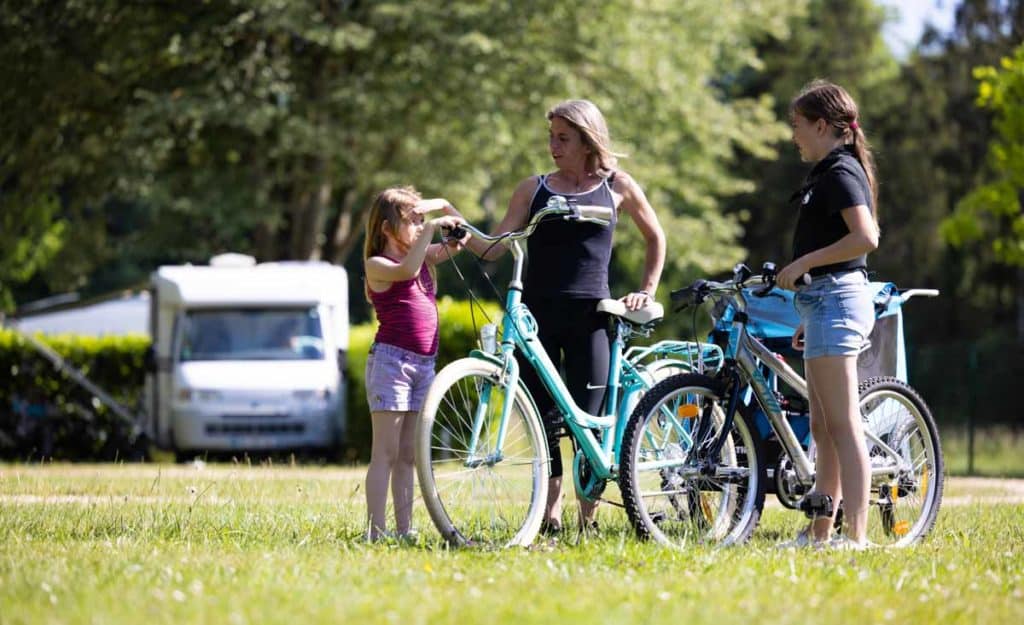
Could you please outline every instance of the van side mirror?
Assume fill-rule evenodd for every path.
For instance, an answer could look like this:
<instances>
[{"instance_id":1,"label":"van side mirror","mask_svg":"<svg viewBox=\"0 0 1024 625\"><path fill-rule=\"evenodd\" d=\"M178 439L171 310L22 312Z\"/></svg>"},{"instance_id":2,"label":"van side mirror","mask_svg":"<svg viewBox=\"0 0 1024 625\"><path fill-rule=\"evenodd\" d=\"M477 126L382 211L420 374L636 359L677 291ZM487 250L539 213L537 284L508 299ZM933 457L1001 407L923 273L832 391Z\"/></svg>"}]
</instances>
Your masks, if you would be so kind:
<instances>
[{"instance_id":1,"label":"van side mirror","mask_svg":"<svg viewBox=\"0 0 1024 625\"><path fill-rule=\"evenodd\" d=\"M337 350L337 359L338 369L343 375L347 370L347 352L344 350Z\"/></svg>"}]
</instances>

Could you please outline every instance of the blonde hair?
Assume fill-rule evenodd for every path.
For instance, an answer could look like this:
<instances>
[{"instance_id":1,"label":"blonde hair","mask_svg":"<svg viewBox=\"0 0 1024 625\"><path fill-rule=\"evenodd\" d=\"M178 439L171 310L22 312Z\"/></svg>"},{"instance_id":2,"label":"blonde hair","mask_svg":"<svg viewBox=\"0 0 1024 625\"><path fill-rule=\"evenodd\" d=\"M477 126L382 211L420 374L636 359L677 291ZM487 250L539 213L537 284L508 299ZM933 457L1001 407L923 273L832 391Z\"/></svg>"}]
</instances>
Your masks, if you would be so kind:
<instances>
[{"instance_id":1,"label":"blonde hair","mask_svg":"<svg viewBox=\"0 0 1024 625\"><path fill-rule=\"evenodd\" d=\"M385 189L377 194L370 208L368 216L363 251L364 264L369 257L383 255L387 242L384 229L385 223L394 234L411 213L414 207L423 198L413 186L398 186ZM364 292L369 302L370 294L368 284L364 282ZM436 285L436 278L433 267L429 267L430 274Z\"/></svg>"},{"instance_id":2,"label":"blonde hair","mask_svg":"<svg viewBox=\"0 0 1024 625\"><path fill-rule=\"evenodd\" d=\"M550 109L546 116L549 121L556 117L562 118L580 133L584 145L590 149L586 163L587 170L606 177L616 169L618 156L623 156L612 151L610 145L610 135L603 115L595 104L586 99L563 101Z\"/></svg>"},{"instance_id":3,"label":"blonde hair","mask_svg":"<svg viewBox=\"0 0 1024 625\"><path fill-rule=\"evenodd\" d=\"M835 137L846 137L853 146L855 156L865 171L871 194L873 215L877 226L878 220L878 205L877 172L873 155L865 134L858 122L859 112L855 101L842 87L824 80L818 79L807 84L790 104L790 113L797 113L812 123L822 118L831 126Z\"/></svg>"}]
</instances>

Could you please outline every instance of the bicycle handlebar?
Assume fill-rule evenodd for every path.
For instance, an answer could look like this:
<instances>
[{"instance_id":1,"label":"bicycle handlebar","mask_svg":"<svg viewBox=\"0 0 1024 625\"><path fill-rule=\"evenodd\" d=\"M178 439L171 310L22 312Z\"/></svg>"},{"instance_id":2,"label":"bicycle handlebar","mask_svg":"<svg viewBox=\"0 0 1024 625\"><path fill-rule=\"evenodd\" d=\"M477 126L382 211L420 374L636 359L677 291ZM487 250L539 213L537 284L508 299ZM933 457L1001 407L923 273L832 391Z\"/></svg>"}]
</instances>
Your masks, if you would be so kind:
<instances>
[{"instance_id":1,"label":"bicycle handlebar","mask_svg":"<svg viewBox=\"0 0 1024 625\"><path fill-rule=\"evenodd\" d=\"M754 276L746 266L741 263L734 267L732 279L722 282L699 279L689 286L672 292L670 298L674 306L673 311L678 312L692 305L700 305L715 293L732 292L740 293L751 282L760 282L762 286L751 291L754 296L763 297L768 296L776 285L776 265L767 261L762 268L763 273L759 276ZM897 296L901 304L916 296L935 297L939 295L939 291L935 289L908 289ZM804 286L811 284L811 275L805 273L798 282Z\"/></svg>"},{"instance_id":2,"label":"bicycle handlebar","mask_svg":"<svg viewBox=\"0 0 1024 625\"><path fill-rule=\"evenodd\" d=\"M746 265L739 263L733 268L733 279L722 282L699 279L689 286L671 293L670 298L675 306L673 310L677 313L690 305L698 305L702 303L715 293L730 292L741 292L750 282L759 282L762 286L754 290L752 294L758 297L765 297L774 289L777 271L775 263L767 262L762 265L762 275L754 275ZM810 277L807 273L801 279L802 284L806 285L810 283Z\"/></svg>"},{"instance_id":3,"label":"bicycle handlebar","mask_svg":"<svg viewBox=\"0 0 1024 625\"><path fill-rule=\"evenodd\" d=\"M521 230L492 235L483 232L474 226L467 223L452 229L448 229L448 237L455 239L462 239L467 232L474 237L485 241L494 242L504 240L516 241L526 238L533 234L540 222L550 215L563 215L565 220L588 223L593 223L603 226L610 225L614 209L609 207L590 205L578 205L571 203L563 196L555 195L550 197L544 208L537 212L525 227Z\"/></svg>"}]
</instances>

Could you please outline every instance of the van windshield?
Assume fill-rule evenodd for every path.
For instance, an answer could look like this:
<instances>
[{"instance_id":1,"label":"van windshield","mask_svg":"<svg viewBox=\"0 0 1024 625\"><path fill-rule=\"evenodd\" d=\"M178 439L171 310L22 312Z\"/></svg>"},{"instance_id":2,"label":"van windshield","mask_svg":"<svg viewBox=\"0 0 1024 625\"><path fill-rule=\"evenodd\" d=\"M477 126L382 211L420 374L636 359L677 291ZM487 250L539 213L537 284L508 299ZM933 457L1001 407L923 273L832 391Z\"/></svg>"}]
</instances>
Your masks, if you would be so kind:
<instances>
[{"instance_id":1,"label":"van windshield","mask_svg":"<svg viewBox=\"0 0 1024 625\"><path fill-rule=\"evenodd\" d=\"M290 308L205 309L188 311L182 321L179 361L244 360L318 360L324 358L324 346L320 318L316 307Z\"/></svg>"}]
</instances>

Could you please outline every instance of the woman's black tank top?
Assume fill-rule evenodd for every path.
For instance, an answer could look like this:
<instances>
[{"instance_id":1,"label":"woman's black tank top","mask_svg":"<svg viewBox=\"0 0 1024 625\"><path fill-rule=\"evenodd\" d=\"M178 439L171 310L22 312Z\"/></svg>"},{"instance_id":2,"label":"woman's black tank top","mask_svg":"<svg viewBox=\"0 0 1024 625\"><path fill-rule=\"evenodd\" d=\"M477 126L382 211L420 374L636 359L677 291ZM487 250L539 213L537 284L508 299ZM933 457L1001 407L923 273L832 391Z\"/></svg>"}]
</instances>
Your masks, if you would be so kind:
<instances>
[{"instance_id":1,"label":"woman's black tank top","mask_svg":"<svg viewBox=\"0 0 1024 625\"><path fill-rule=\"evenodd\" d=\"M565 297L574 299L591 298L598 299L610 297L608 277L614 230L617 220L617 211L613 211L613 221L608 227L595 224L566 221L559 217L550 217L539 225L527 243L528 262L524 287L524 297ZM551 196L560 195L575 204L604 206L615 209L615 202L610 187L614 177L614 173L592 189L580 194L555 193L546 184L546 176L541 176L530 206L530 218L543 208Z\"/></svg>"}]
</instances>

